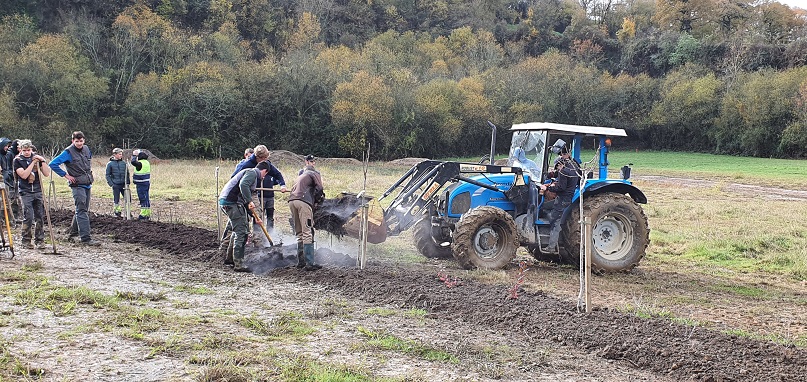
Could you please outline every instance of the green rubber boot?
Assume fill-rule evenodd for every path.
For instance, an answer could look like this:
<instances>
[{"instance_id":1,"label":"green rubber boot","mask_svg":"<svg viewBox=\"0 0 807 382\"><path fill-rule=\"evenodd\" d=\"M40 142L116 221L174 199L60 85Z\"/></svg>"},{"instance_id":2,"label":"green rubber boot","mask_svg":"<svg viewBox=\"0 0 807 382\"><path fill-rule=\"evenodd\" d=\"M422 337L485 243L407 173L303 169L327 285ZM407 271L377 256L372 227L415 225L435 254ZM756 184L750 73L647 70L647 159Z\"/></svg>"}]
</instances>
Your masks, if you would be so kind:
<instances>
[{"instance_id":1,"label":"green rubber boot","mask_svg":"<svg viewBox=\"0 0 807 382\"><path fill-rule=\"evenodd\" d=\"M245 250L245 245L235 245L233 252L233 256L234 266L233 270L237 272L251 272L251 269L243 265L243 262Z\"/></svg>"},{"instance_id":2,"label":"green rubber boot","mask_svg":"<svg viewBox=\"0 0 807 382\"><path fill-rule=\"evenodd\" d=\"M297 246L297 258L298 262L297 263L296 268L304 268L306 264L306 263L304 255L304 245L298 241Z\"/></svg>"},{"instance_id":3,"label":"green rubber boot","mask_svg":"<svg viewBox=\"0 0 807 382\"><path fill-rule=\"evenodd\" d=\"M307 271L314 271L318 270L323 267L314 263L314 243L311 244L304 244L304 252L305 260L306 264L304 268Z\"/></svg>"}]
</instances>

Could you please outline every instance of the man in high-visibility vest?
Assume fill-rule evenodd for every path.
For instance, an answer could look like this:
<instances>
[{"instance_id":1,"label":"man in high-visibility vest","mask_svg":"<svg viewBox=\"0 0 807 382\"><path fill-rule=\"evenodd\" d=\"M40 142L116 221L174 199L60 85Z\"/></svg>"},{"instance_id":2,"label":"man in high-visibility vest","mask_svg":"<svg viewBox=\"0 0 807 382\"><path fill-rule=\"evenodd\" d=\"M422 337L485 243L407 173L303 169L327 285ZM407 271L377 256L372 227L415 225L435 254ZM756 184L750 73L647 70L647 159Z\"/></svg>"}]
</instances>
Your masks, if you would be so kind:
<instances>
[{"instance_id":1,"label":"man in high-visibility vest","mask_svg":"<svg viewBox=\"0 0 807 382\"><path fill-rule=\"evenodd\" d=\"M150 182L150 164L148 160L148 154L136 148L132 153L131 163L135 168L133 176L133 181L136 185L136 189L140 205L140 215L138 216L138 220L150 220L151 212L149 196Z\"/></svg>"}]
</instances>

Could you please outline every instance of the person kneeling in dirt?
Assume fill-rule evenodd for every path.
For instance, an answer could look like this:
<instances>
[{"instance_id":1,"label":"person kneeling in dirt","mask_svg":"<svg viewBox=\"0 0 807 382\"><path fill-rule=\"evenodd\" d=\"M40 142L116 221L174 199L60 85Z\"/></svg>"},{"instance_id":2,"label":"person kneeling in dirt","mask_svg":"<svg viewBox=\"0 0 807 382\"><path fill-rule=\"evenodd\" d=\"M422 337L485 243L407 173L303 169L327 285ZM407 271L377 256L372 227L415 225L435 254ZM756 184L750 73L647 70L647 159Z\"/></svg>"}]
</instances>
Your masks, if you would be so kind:
<instances>
[{"instance_id":1,"label":"person kneeling in dirt","mask_svg":"<svg viewBox=\"0 0 807 382\"><path fill-rule=\"evenodd\" d=\"M295 234L297 238L297 255L298 261L297 268L303 268L310 271L319 269L322 267L314 263L313 224L313 207L324 200L324 189L320 174L314 167L316 158L310 154L305 157L305 167L300 173L291 191L288 201L294 226Z\"/></svg>"},{"instance_id":2,"label":"person kneeling in dirt","mask_svg":"<svg viewBox=\"0 0 807 382\"><path fill-rule=\"evenodd\" d=\"M242 170L229 180L220 193L219 204L229 220L227 224L233 228L233 255L234 271L239 272L250 272L251 270L243 264L246 243L249 230L249 210L256 208L252 200L252 194L270 169L268 163L260 162L257 167ZM256 219L257 224L261 224L260 219Z\"/></svg>"},{"instance_id":3,"label":"person kneeling in dirt","mask_svg":"<svg viewBox=\"0 0 807 382\"><path fill-rule=\"evenodd\" d=\"M23 206L22 238L24 247L33 250L32 237L32 227L35 226L33 238L37 249L44 249L44 204L39 171L44 176L49 176L51 171L44 157L33 153L33 146L30 140L19 140L20 154L14 159L13 166L18 179L18 187Z\"/></svg>"}]
</instances>

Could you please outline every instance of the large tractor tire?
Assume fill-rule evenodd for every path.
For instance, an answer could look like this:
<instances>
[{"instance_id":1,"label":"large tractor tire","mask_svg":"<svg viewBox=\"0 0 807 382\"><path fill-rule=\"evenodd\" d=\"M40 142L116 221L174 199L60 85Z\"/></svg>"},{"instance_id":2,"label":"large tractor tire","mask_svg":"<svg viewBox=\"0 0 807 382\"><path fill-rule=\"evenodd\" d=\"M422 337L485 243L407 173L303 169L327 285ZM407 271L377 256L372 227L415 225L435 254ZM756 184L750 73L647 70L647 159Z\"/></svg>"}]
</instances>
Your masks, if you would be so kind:
<instances>
[{"instance_id":1,"label":"large tractor tire","mask_svg":"<svg viewBox=\"0 0 807 382\"><path fill-rule=\"evenodd\" d=\"M646 253L646 249L649 243L649 227L647 218L640 206L630 196L614 193L604 193L584 198L584 213L590 217L593 225L592 230L592 270L597 273L627 271L637 266ZM562 246L560 250L561 259L570 264L579 265L580 239L579 208L574 207L567 219L561 237Z\"/></svg>"},{"instance_id":2,"label":"large tractor tire","mask_svg":"<svg viewBox=\"0 0 807 382\"><path fill-rule=\"evenodd\" d=\"M450 246L440 246L440 243L437 243L433 236L432 231L431 219L427 216L426 216L415 224L413 228L414 243L419 253L420 253L427 258L442 259L448 259L452 258L452 251Z\"/></svg>"},{"instance_id":3,"label":"large tractor tire","mask_svg":"<svg viewBox=\"0 0 807 382\"><path fill-rule=\"evenodd\" d=\"M519 241L514 219L506 212L499 208L488 206L480 206L463 215L456 224L452 246L452 251L455 258L463 268L468 269L476 268L485 269L499 269L504 267L514 258L519 245Z\"/></svg>"}]
</instances>

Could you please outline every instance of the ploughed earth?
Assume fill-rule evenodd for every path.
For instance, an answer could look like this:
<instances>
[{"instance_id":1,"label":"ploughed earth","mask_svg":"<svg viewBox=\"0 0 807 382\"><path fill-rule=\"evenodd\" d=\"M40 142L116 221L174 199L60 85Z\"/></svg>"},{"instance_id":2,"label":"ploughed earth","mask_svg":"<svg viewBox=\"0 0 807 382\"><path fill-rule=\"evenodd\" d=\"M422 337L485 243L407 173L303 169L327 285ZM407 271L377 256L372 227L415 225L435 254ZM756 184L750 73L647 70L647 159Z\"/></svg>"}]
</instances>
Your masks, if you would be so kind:
<instances>
[{"instance_id":1,"label":"ploughed earth","mask_svg":"<svg viewBox=\"0 0 807 382\"><path fill-rule=\"evenodd\" d=\"M267 283L300 283L314 286L375 306L389 305L401 308L425 309L432 324L420 329L427 332L442 325L477 329L478 333L458 333L458 336L483 336L494 332L517 338L524 347L554 347L558 353L577 352L591 357L605 369L622 368L640 373L647 380L762 381L807 381L807 350L739 336L656 318L643 318L609 309L596 309L589 314L579 312L573 301L562 300L539 291L518 290L517 298L510 298L506 287L468 280L451 285L451 278L440 278L433 267L393 264L371 259L363 270L356 269L356 253L340 253L321 247L316 251L316 261L326 266L317 272L307 272L288 266L296 264L296 245L289 239L286 244L272 247L249 246L246 263L259 278ZM157 222L122 222L110 216L96 215L91 217L93 233L106 235L104 247L112 246L111 241L156 249L162 258L190 260L222 269L222 259L217 253L216 231L182 225ZM601 374L588 365L588 376L594 380L634 380L638 377ZM67 211L57 211L52 218L60 233L73 214ZM523 376L517 379L531 380Z\"/></svg>"}]
</instances>

